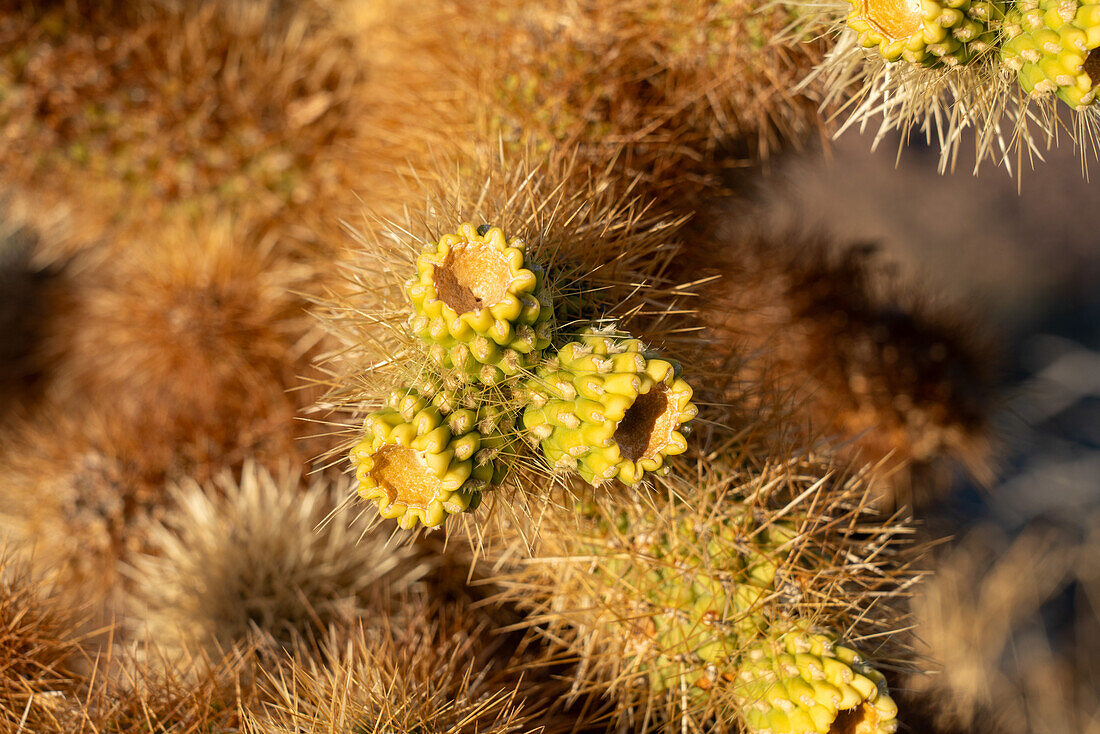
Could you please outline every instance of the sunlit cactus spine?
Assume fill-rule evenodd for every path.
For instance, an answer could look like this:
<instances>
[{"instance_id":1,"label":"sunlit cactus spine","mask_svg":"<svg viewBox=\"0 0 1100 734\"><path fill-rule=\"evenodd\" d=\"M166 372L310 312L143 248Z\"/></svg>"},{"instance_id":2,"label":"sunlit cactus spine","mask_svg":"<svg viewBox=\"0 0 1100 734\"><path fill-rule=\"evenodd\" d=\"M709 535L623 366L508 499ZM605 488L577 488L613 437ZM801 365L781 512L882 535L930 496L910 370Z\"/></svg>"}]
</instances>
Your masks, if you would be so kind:
<instances>
[{"instance_id":1,"label":"sunlit cactus spine","mask_svg":"<svg viewBox=\"0 0 1100 734\"><path fill-rule=\"evenodd\" d=\"M576 340L563 345L527 383L529 401L523 415L523 427L539 445L547 462L556 469L572 469L593 486L616 478L626 484L638 483L647 472L667 475L666 457L682 454L688 448L682 427L699 412L691 400L693 391L680 376L680 366L647 349L640 341L607 329L584 329Z\"/></svg>"},{"instance_id":2,"label":"sunlit cactus spine","mask_svg":"<svg viewBox=\"0 0 1100 734\"><path fill-rule=\"evenodd\" d=\"M496 458L507 440L504 435L511 420L508 414L490 406L482 411L466 408L444 412L412 388L393 392L386 407L369 415L365 421L363 438L351 451L360 497L377 502L380 516L397 519L402 528L413 528L418 522L427 527L439 526L448 516L476 508L483 492L490 488L502 474Z\"/></svg>"},{"instance_id":3,"label":"sunlit cactus spine","mask_svg":"<svg viewBox=\"0 0 1100 734\"><path fill-rule=\"evenodd\" d=\"M527 259L523 241L515 237L507 240L501 228L463 224L455 234L446 234L417 259L415 276L405 286L415 314L409 319L412 332L429 345L432 358L441 368L459 370L486 384L494 384L506 376L513 376L534 363L550 343L550 332L553 322L553 305L546 293L542 268Z\"/></svg>"}]
</instances>

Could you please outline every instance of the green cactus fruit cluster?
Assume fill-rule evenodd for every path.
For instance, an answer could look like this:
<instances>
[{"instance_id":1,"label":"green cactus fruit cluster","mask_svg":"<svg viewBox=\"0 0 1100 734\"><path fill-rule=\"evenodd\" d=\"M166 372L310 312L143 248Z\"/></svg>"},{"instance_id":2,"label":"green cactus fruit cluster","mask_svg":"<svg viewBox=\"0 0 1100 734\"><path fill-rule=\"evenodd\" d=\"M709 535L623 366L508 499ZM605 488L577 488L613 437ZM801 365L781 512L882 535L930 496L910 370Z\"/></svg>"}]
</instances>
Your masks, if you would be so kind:
<instances>
[{"instance_id":1,"label":"green cactus fruit cluster","mask_svg":"<svg viewBox=\"0 0 1100 734\"><path fill-rule=\"evenodd\" d=\"M1002 57L1006 65L1017 72L1019 83L1028 94L1041 95L1053 93L1076 109L1083 109L1095 103L1100 82L1100 13L1100 2L1083 2L1079 0L1019 0L1006 18L1006 38L1002 50Z\"/></svg>"},{"instance_id":2,"label":"green cactus fruit cluster","mask_svg":"<svg viewBox=\"0 0 1100 734\"><path fill-rule=\"evenodd\" d=\"M746 724L751 732L778 734L827 734L838 731L859 734L891 734L898 729L897 706L888 693L885 678L853 650L840 644L830 635L799 630L786 633L774 640L768 639L743 652L733 686Z\"/></svg>"},{"instance_id":3,"label":"green cactus fruit cluster","mask_svg":"<svg viewBox=\"0 0 1100 734\"><path fill-rule=\"evenodd\" d=\"M904 60L929 67L944 66L951 67L969 63L984 52L996 46L1004 16L1005 4L999 0L849 0L851 6L846 22L857 34L859 44L866 48L876 48L887 61Z\"/></svg>"},{"instance_id":4,"label":"green cactus fruit cluster","mask_svg":"<svg viewBox=\"0 0 1100 734\"><path fill-rule=\"evenodd\" d=\"M417 259L415 276L406 283L406 291L413 308L410 324L411 331L429 346L433 361L442 369L459 371L484 384L495 384L507 376L513 376L536 363L544 349L549 346L553 317L553 305L546 291L542 269L526 259L524 242L516 238L507 240L500 228L484 225L477 228L468 223L460 226L456 233L445 235Z\"/></svg>"},{"instance_id":5,"label":"green cactus fruit cluster","mask_svg":"<svg viewBox=\"0 0 1100 734\"><path fill-rule=\"evenodd\" d=\"M506 468L500 456L508 441L511 419L507 412L490 406L479 409L458 408L445 412L412 388L392 393L386 407L369 415L365 421L364 436L349 454L355 467L359 496L376 502L381 516L398 519L401 528L413 528L418 521L428 527L438 526L450 515L476 508L484 491L499 482Z\"/></svg>"},{"instance_id":6,"label":"green cactus fruit cluster","mask_svg":"<svg viewBox=\"0 0 1100 734\"><path fill-rule=\"evenodd\" d=\"M634 657L630 667L648 673L651 689L660 691L687 686L688 695L702 702L717 685L732 694L748 730L763 734L803 734L851 731L863 734L888 734L895 731L897 708L887 691L884 678L857 654L826 634L809 632L809 626L784 609L801 593L790 559L813 566L812 551L803 545L794 519L763 521L743 505L732 505L723 515L701 523L696 517L684 517L662 532L636 533L630 548L614 548L610 555L604 541L596 540L585 554L601 558L597 573L610 587L624 590L632 607L627 655ZM619 528L620 538L630 534L629 528Z\"/></svg>"},{"instance_id":7,"label":"green cactus fruit cluster","mask_svg":"<svg viewBox=\"0 0 1100 734\"><path fill-rule=\"evenodd\" d=\"M680 377L680 365L658 357L638 340L595 329L585 329L577 340L567 343L527 381L528 405L521 420L531 439L538 442L545 458L556 469L572 469L593 486L616 478L629 486L640 481L647 472L667 474L666 457L682 453L688 448L681 427L699 412L692 402L692 388Z\"/></svg>"}]
</instances>

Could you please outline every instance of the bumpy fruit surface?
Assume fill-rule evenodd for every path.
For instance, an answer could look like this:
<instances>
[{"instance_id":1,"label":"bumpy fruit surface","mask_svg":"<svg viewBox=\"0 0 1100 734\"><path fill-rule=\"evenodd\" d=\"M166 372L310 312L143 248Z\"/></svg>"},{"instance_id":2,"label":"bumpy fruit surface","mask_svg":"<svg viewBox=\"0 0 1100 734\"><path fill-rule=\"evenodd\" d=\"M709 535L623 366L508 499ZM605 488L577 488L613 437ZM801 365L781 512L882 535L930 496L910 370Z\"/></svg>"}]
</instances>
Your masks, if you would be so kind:
<instances>
[{"instance_id":1,"label":"bumpy fruit surface","mask_svg":"<svg viewBox=\"0 0 1100 734\"><path fill-rule=\"evenodd\" d=\"M416 260L417 274L405 284L414 312L410 320L412 333L429 345L433 360L443 369L460 371L484 383L492 384L535 363L549 344L554 307L545 290L542 269L526 260L524 243L516 238L507 241L500 228L462 224L456 234L447 234Z\"/></svg>"},{"instance_id":2,"label":"bumpy fruit surface","mask_svg":"<svg viewBox=\"0 0 1100 734\"><path fill-rule=\"evenodd\" d=\"M750 648L741 655L734 688L749 731L776 734L827 734L834 731L855 732L859 734L891 734L897 731L897 706L887 692L885 678L853 650L838 643L831 635L792 630L775 640L768 639Z\"/></svg>"},{"instance_id":3,"label":"bumpy fruit surface","mask_svg":"<svg viewBox=\"0 0 1100 734\"><path fill-rule=\"evenodd\" d=\"M616 478L626 484L637 484L646 472L667 473L666 457L682 453L688 448L680 428L699 412L691 401L692 389L679 375L679 364L659 358L637 340L591 329L583 331L578 341L568 343L527 382L530 401L523 415L523 425L538 442L545 457L553 468L574 469L593 486Z\"/></svg>"},{"instance_id":4,"label":"bumpy fruit surface","mask_svg":"<svg viewBox=\"0 0 1100 734\"><path fill-rule=\"evenodd\" d=\"M1074 108L1082 109L1096 102L1100 77L1100 2L1081 2L1077 0L1021 0L1008 15L1006 22L1006 40L1002 49L1002 57L1006 65L1017 72L1019 83L1029 94L1040 95L1055 93Z\"/></svg>"},{"instance_id":5,"label":"bumpy fruit surface","mask_svg":"<svg viewBox=\"0 0 1100 734\"><path fill-rule=\"evenodd\" d=\"M889 61L903 60L928 66L955 66L968 63L981 53L995 47L1004 15L1004 3L999 0L849 0L851 7L847 20L849 26L856 31L860 45L869 48L876 47L881 55Z\"/></svg>"},{"instance_id":6,"label":"bumpy fruit surface","mask_svg":"<svg viewBox=\"0 0 1100 734\"><path fill-rule=\"evenodd\" d=\"M496 458L505 441L502 415L486 415L470 409L459 409L445 415L413 389L393 392L388 406L369 415L365 422L365 436L349 453L355 466L359 493L364 499L376 501L382 517L398 519L402 528L413 528L418 521L429 527L439 526L449 515L476 508L482 493L498 480L501 469Z\"/></svg>"}]
</instances>

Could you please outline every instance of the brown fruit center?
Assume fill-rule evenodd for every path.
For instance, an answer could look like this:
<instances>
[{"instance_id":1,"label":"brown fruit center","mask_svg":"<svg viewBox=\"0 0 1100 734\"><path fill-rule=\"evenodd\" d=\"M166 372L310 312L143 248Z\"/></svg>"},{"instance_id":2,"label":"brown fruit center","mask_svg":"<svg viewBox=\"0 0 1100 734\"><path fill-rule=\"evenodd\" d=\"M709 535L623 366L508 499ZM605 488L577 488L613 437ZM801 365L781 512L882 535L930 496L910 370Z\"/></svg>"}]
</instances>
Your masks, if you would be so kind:
<instances>
[{"instance_id":1,"label":"brown fruit center","mask_svg":"<svg viewBox=\"0 0 1100 734\"><path fill-rule=\"evenodd\" d=\"M905 39L921 31L923 19L920 0L860 0L859 13L876 31L890 40Z\"/></svg>"},{"instance_id":2,"label":"brown fruit center","mask_svg":"<svg viewBox=\"0 0 1100 734\"><path fill-rule=\"evenodd\" d=\"M677 426L671 405L668 399L667 388L663 385L657 385L645 393L638 396L616 428L613 438L623 456L632 461L637 461L644 458L653 459L670 443L672 433Z\"/></svg>"},{"instance_id":3,"label":"brown fruit center","mask_svg":"<svg viewBox=\"0 0 1100 734\"><path fill-rule=\"evenodd\" d=\"M857 707L840 711L829 729L827 734L874 734L877 730L880 719L878 712L871 706L865 703Z\"/></svg>"},{"instance_id":4,"label":"brown fruit center","mask_svg":"<svg viewBox=\"0 0 1100 734\"><path fill-rule=\"evenodd\" d=\"M440 496L441 482L428 467L419 452L404 446L386 444L373 455L374 465L368 475L386 492L390 503L399 502L409 507L426 510L430 502Z\"/></svg>"},{"instance_id":5,"label":"brown fruit center","mask_svg":"<svg viewBox=\"0 0 1100 734\"><path fill-rule=\"evenodd\" d=\"M1087 56L1082 66L1084 73L1088 76L1090 81L1094 87L1100 86L1100 47L1091 50Z\"/></svg>"},{"instance_id":6,"label":"brown fruit center","mask_svg":"<svg viewBox=\"0 0 1100 734\"><path fill-rule=\"evenodd\" d=\"M503 299L511 282L512 276L507 260L503 254L489 244L475 241L458 243L450 248L443 264L436 267L434 275L438 297L458 314L466 313L494 305Z\"/></svg>"}]
</instances>

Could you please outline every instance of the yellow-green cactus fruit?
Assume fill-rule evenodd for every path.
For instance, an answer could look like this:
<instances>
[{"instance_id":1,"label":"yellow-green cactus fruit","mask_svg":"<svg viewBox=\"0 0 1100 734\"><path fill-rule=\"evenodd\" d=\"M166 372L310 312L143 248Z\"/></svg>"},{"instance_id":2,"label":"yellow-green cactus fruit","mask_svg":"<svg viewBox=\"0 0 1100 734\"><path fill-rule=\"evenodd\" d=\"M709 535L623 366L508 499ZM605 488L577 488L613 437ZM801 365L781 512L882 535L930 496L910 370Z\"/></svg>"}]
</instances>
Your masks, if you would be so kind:
<instances>
[{"instance_id":1,"label":"yellow-green cactus fruit","mask_svg":"<svg viewBox=\"0 0 1100 734\"><path fill-rule=\"evenodd\" d=\"M527 383L529 400L522 422L530 437L538 442L548 463L556 469L572 469L593 486L615 479L629 485L639 482L647 472L667 473L666 457L683 453L688 448L681 427L697 415L697 408L691 401L693 390L680 376L680 366L647 350L639 340L587 328L578 339L563 346Z\"/></svg>"},{"instance_id":2,"label":"yellow-green cactus fruit","mask_svg":"<svg viewBox=\"0 0 1100 734\"><path fill-rule=\"evenodd\" d=\"M500 421L470 409L461 409L445 414L413 389L391 393L388 406L369 415L365 422L363 439L350 451L361 497L376 502L381 516L398 519L400 526L407 529L419 522L428 527L439 526L450 515L476 508L480 501L481 493L492 486L500 471L496 459L504 439L499 427Z\"/></svg>"},{"instance_id":3,"label":"yellow-green cactus fruit","mask_svg":"<svg viewBox=\"0 0 1100 734\"><path fill-rule=\"evenodd\" d=\"M904 60L926 66L955 66L968 63L981 53L995 47L1004 17L1004 3L1000 0L849 0L851 7L846 22L857 34L859 44L867 48L877 47L880 54L888 61Z\"/></svg>"},{"instance_id":4,"label":"yellow-green cactus fruit","mask_svg":"<svg viewBox=\"0 0 1100 734\"><path fill-rule=\"evenodd\" d=\"M1007 38L1002 47L1002 57L1006 65L1017 72L1019 82L1025 91L1035 96L1054 93L1077 110L1096 103L1100 74L1100 2L1082 2L1078 0L1020 0L1007 16L1005 29Z\"/></svg>"},{"instance_id":5,"label":"yellow-green cactus fruit","mask_svg":"<svg viewBox=\"0 0 1100 734\"><path fill-rule=\"evenodd\" d=\"M446 234L416 261L417 274L405 284L414 312L410 320L412 333L429 345L433 360L445 370L455 369L487 384L493 384L534 364L549 345L554 306L546 291L542 268L526 260L525 244L517 238L506 240L502 230L496 227L462 224L456 234Z\"/></svg>"},{"instance_id":6,"label":"yellow-green cactus fruit","mask_svg":"<svg viewBox=\"0 0 1100 734\"><path fill-rule=\"evenodd\" d=\"M884 677L853 650L840 644L831 635L799 631L793 631L761 642L742 653L733 685L748 731L763 734L828 734L834 732L850 732L854 734L891 734L898 729L897 706L888 693Z\"/></svg>"}]
</instances>

